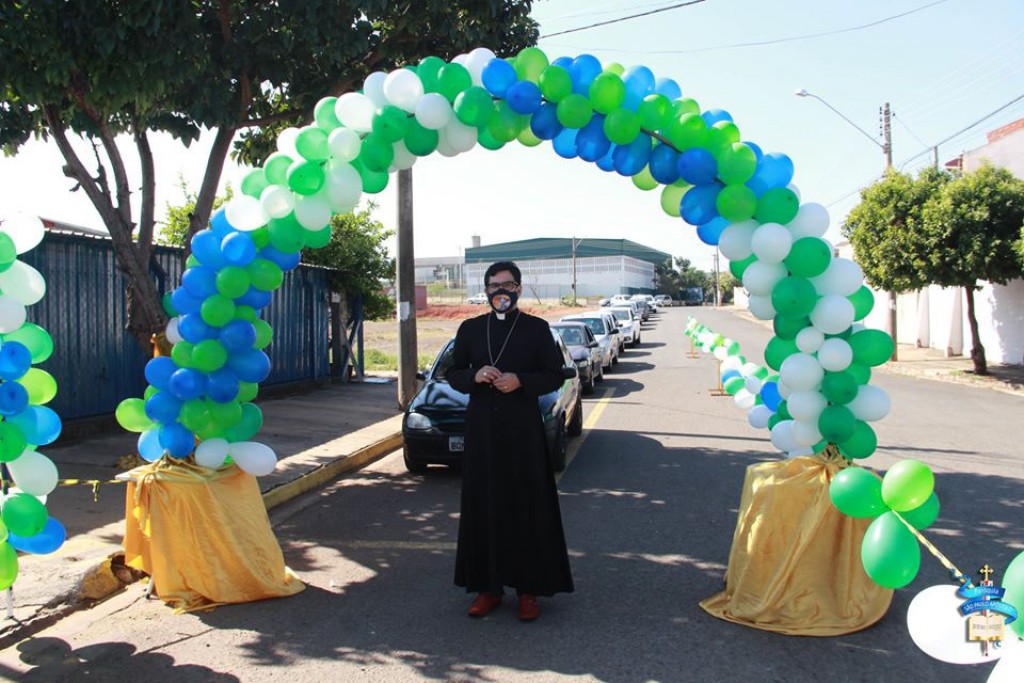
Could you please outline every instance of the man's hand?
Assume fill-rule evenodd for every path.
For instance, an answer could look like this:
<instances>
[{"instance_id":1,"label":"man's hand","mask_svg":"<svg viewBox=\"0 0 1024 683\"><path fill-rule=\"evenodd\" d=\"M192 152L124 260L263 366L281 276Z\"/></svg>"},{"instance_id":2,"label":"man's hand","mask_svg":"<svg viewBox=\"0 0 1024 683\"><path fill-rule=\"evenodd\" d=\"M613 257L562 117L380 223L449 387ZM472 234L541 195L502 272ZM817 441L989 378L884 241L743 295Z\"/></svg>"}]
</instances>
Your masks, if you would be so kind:
<instances>
[{"instance_id":1,"label":"man's hand","mask_svg":"<svg viewBox=\"0 0 1024 683\"><path fill-rule=\"evenodd\" d=\"M502 373L493 383L496 389L504 393L509 393L518 389L522 386L518 376L514 373Z\"/></svg>"},{"instance_id":2,"label":"man's hand","mask_svg":"<svg viewBox=\"0 0 1024 683\"><path fill-rule=\"evenodd\" d=\"M475 383L493 384L502 375L501 371L494 367L488 365L480 368L475 376Z\"/></svg>"}]
</instances>

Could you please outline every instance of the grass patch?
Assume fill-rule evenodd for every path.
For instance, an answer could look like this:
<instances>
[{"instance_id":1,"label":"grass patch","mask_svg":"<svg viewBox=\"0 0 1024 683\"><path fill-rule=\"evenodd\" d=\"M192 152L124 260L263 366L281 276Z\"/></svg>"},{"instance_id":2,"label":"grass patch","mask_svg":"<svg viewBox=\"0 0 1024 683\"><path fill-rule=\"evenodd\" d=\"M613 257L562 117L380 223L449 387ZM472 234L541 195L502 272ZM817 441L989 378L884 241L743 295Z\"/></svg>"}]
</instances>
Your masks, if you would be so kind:
<instances>
[{"instance_id":1,"label":"grass patch","mask_svg":"<svg viewBox=\"0 0 1024 683\"><path fill-rule=\"evenodd\" d=\"M398 358L397 354L390 354L378 349L366 349L364 354L365 370L370 371L398 371ZM417 365L419 369L426 368L433 362L434 354L428 354L422 353L418 355Z\"/></svg>"}]
</instances>

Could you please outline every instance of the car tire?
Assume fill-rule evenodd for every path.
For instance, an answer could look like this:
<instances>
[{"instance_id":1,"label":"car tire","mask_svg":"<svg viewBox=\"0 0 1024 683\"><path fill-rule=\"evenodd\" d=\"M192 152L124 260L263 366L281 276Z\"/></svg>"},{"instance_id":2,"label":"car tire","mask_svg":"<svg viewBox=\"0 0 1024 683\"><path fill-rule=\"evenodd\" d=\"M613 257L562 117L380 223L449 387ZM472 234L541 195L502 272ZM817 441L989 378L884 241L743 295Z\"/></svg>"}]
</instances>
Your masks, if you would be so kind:
<instances>
[{"instance_id":1,"label":"car tire","mask_svg":"<svg viewBox=\"0 0 1024 683\"><path fill-rule=\"evenodd\" d=\"M604 381L604 373L605 371L604 366L599 365L596 378L595 377L595 382L599 382L599 383Z\"/></svg>"},{"instance_id":2,"label":"car tire","mask_svg":"<svg viewBox=\"0 0 1024 683\"><path fill-rule=\"evenodd\" d=\"M411 459L406 448L403 448L403 460L406 468L410 473L417 474L423 474L427 472L428 468L427 464Z\"/></svg>"},{"instance_id":3,"label":"car tire","mask_svg":"<svg viewBox=\"0 0 1024 683\"><path fill-rule=\"evenodd\" d=\"M583 430L583 406L581 398L577 398L577 400L573 416L567 430L568 436L579 436Z\"/></svg>"},{"instance_id":4,"label":"car tire","mask_svg":"<svg viewBox=\"0 0 1024 683\"><path fill-rule=\"evenodd\" d=\"M552 470L556 472L560 472L564 470L566 465L566 457L567 443L566 429L563 415L557 422L554 440L551 446L551 451L549 454Z\"/></svg>"},{"instance_id":5,"label":"car tire","mask_svg":"<svg viewBox=\"0 0 1024 683\"><path fill-rule=\"evenodd\" d=\"M595 370L593 365L591 365L587 381L581 383L581 390L584 395L592 395L595 391Z\"/></svg>"}]
</instances>

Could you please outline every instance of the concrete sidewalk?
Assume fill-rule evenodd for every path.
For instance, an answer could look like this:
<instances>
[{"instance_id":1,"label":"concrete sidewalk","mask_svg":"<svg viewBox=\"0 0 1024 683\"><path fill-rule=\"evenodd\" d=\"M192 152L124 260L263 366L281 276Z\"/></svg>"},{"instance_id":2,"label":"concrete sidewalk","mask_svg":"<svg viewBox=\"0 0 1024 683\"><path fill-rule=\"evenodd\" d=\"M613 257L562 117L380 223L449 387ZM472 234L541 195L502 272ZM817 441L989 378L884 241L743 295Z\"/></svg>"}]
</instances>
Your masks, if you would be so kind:
<instances>
[{"instance_id":1,"label":"concrete sidewalk","mask_svg":"<svg viewBox=\"0 0 1024 683\"><path fill-rule=\"evenodd\" d=\"M132 467L136 435L117 430L46 449L46 454L56 463L62 480L103 481L97 488L91 483L63 485L50 494L47 504L50 514L67 526L68 539L60 550L50 555L22 555L19 559L20 572L13 588L14 600L13 616L0 621L0 649L6 648L78 609L86 608L138 578L123 562L122 542L125 528L125 483L113 481L116 474ZM341 384L301 394L261 401L265 424L258 439L273 448L280 458L275 472L259 480L268 510L386 454L401 446L401 418L394 381L384 380L359 384Z\"/></svg>"}]
</instances>

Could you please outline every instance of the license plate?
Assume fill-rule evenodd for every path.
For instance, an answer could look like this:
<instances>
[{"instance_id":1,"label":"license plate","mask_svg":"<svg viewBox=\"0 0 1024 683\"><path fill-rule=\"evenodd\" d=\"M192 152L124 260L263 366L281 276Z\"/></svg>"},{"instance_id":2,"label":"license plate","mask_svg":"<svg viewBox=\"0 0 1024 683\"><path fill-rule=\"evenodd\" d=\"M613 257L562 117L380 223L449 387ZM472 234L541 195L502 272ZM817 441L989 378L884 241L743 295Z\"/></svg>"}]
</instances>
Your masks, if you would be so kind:
<instances>
[{"instance_id":1,"label":"license plate","mask_svg":"<svg viewBox=\"0 0 1024 683\"><path fill-rule=\"evenodd\" d=\"M464 436L450 436L448 442L449 452L464 452Z\"/></svg>"}]
</instances>

